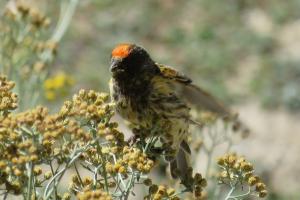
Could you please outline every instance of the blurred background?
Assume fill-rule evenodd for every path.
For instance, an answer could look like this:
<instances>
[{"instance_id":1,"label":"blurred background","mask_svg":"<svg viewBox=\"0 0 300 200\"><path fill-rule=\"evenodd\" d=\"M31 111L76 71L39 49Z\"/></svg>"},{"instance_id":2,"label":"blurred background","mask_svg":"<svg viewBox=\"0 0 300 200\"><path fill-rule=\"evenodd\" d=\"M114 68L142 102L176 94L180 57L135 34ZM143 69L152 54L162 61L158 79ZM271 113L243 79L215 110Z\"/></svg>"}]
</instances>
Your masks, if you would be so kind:
<instances>
[{"instance_id":1,"label":"blurred background","mask_svg":"<svg viewBox=\"0 0 300 200\"><path fill-rule=\"evenodd\" d=\"M45 90L45 103L54 108L80 88L108 91L109 69L110 52L115 45L122 42L136 43L146 48L155 61L173 66L192 78L196 84L209 91L231 107L251 129L251 135L233 148L255 163L257 169L265 178L270 192L269 199L300 199L300 155L300 27L300 0L228 0L224 1L216 0L150 0L146 1L134 0L81 0L72 19L70 26L58 47L57 59L50 71L48 82L62 76L67 77L70 86L61 93L50 96ZM54 18L58 18L58 0L54 0L50 4L45 1L33 1Z\"/></svg>"}]
</instances>

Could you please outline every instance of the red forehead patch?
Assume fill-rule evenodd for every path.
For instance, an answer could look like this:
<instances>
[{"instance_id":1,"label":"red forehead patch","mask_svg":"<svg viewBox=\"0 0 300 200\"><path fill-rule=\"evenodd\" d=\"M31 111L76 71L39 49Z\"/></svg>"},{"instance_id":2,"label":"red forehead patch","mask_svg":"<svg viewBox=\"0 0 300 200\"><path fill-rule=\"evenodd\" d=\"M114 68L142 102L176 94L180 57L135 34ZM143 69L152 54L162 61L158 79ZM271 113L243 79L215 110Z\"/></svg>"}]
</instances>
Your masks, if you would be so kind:
<instances>
[{"instance_id":1,"label":"red forehead patch","mask_svg":"<svg viewBox=\"0 0 300 200\"><path fill-rule=\"evenodd\" d=\"M112 57L119 58L124 58L128 56L130 52L131 48L131 45L129 44L121 44L119 45L115 48L113 49L112 53Z\"/></svg>"}]
</instances>

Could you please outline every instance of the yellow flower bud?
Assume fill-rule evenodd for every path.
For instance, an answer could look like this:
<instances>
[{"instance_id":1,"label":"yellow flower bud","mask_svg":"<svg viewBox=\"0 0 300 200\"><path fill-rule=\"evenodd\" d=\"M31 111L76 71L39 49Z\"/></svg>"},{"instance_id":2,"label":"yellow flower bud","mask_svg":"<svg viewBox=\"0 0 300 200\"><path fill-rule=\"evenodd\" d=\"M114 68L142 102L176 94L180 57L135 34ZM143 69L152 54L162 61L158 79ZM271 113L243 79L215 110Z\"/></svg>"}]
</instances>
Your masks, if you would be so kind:
<instances>
[{"instance_id":1,"label":"yellow flower bud","mask_svg":"<svg viewBox=\"0 0 300 200\"><path fill-rule=\"evenodd\" d=\"M44 178L48 180L49 179L52 177L52 172L51 171L47 171L44 175Z\"/></svg>"},{"instance_id":2,"label":"yellow flower bud","mask_svg":"<svg viewBox=\"0 0 300 200\"><path fill-rule=\"evenodd\" d=\"M33 168L35 169L33 171L36 176L40 175L41 173L42 175L42 168L37 166Z\"/></svg>"},{"instance_id":3,"label":"yellow flower bud","mask_svg":"<svg viewBox=\"0 0 300 200\"><path fill-rule=\"evenodd\" d=\"M259 192L259 197L262 198L263 198L267 196L267 190L263 190Z\"/></svg>"},{"instance_id":4,"label":"yellow flower bud","mask_svg":"<svg viewBox=\"0 0 300 200\"><path fill-rule=\"evenodd\" d=\"M251 176L250 178L249 176L248 183L250 186L254 186L258 181L258 180L255 176Z\"/></svg>"}]
</instances>

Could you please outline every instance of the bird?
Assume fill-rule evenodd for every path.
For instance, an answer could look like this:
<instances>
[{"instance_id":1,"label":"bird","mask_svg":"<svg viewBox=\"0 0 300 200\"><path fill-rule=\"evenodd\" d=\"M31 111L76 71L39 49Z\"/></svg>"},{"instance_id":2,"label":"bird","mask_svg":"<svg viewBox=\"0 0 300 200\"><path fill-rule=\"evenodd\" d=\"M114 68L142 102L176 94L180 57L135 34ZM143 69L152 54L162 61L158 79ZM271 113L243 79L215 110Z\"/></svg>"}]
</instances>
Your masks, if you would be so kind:
<instances>
[{"instance_id":1,"label":"bird","mask_svg":"<svg viewBox=\"0 0 300 200\"><path fill-rule=\"evenodd\" d=\"M147 130L151 130L155 128L167 146L173 151L173 155L166 159L170 164L170 171L173 178L180 178L183 184L188 178L189 157L191 151L186 140L189 134L189 125L194 123L190 115L191 106L195 106L200 108L217 114L224 117L233 116L232 112L210 94L194 84L190 78L172 67L155 62L144 48L138 45L129 43L122 43L114 47L111 53L110 71L112 75L110 82L110 92L112 101L115 105L116 111L119 115L134 126Z\"/></svg>"}]
</instances>

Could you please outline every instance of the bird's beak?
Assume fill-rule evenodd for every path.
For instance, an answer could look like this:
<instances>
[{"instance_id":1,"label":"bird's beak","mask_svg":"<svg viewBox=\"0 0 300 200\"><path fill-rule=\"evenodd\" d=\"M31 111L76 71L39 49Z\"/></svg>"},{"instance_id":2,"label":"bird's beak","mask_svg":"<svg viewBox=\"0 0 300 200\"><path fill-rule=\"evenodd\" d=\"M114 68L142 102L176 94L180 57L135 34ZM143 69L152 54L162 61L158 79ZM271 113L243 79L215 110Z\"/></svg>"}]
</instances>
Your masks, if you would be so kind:
<instances>
[{"instance_id":1,"label":"bird's beak","mask_svg":"<svg viewBox=\"0 0 300 200\"><path fill-rule=\"evenodd\" d=\"M115 72L118 68L119 70L121 59L116 58L112 58L111 60L110 71L113 72Z\"/></svg>"}]
</instances>

